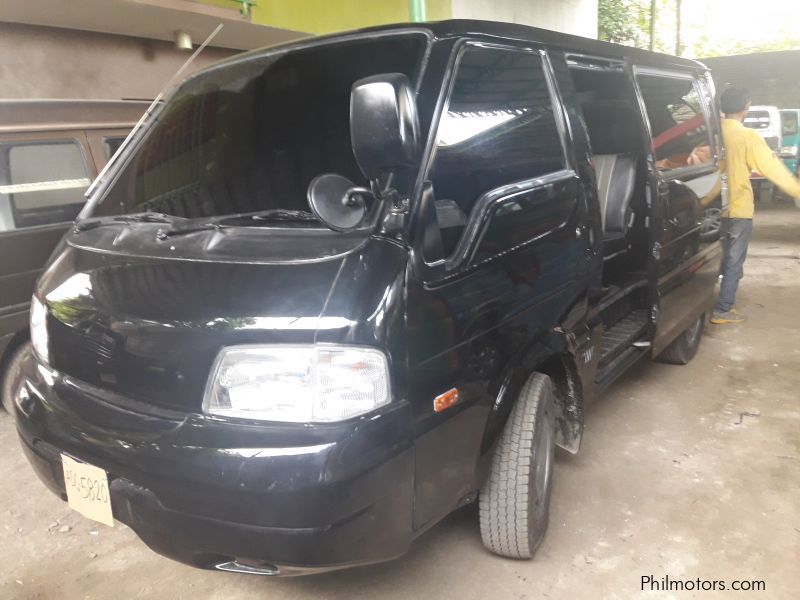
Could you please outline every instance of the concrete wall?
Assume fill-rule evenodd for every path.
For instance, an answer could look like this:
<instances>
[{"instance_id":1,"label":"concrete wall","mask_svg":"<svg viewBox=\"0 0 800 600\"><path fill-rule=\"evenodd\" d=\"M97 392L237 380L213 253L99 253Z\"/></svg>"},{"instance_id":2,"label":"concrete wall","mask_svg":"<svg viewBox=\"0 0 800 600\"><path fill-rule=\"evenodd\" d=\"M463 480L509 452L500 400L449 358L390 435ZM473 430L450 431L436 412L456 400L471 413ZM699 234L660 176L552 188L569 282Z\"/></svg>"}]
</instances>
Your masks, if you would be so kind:
<instances>
[{"instance_id":1,"label":"concrete wall","mask_svg":"<svg viewBox=\"0 0 800 600\"><path fill-rule=\"evenodd\" d=\"M27 98L93 98L114 99L127 98L152 99L172 75L191 54L186 51L179 51L170 43L145 39L73 30L4 23L0 23L0 98L12 99ZM231 55L236 51L207 47L193 64L193 70Z\"/></svg>"},{"instance_id":2,"label":"concrete wall","mask_svg":"<svg viewBox=\"0 0 800 600\"><path fill-rule=\"evenodd\" d=\"M514 22L593 38L597 38L597 24L598 0L452 0L452 17Z\"/></svg>"},{"instance_id":3,"label":"concrete wall","mask_svg":"<svg viewBox=\"0 0 800 600\"><path fill-rule=\"evenodd\" d=\"M143 98L153 98L171 76L189 56L189 52L176 50L170 42L69 29L0 22L0 98ZM338 2L327 0L261 0L253 9L252 22L279 28L316 33L326 33L384 23L408 21L408 0L349 0ZM451 18L468 18L516 22L592 37L597 33L597 0L427 0L427 19L432 20ZM191 68L196 69L231 55L237 51L208 47ZM213 5L222 0L207 0Z\"/></svg>"}]
</instances>

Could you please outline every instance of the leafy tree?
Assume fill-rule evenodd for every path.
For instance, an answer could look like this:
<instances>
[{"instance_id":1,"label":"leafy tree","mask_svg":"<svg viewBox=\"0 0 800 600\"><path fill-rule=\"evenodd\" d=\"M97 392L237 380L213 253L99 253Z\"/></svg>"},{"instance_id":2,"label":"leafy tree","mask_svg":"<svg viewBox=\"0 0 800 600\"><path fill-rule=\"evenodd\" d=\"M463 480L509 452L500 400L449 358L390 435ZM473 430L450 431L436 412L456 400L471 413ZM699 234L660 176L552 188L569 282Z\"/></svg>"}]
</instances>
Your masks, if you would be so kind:
<instances>
[{"instance_id":1,"label":"leafy tree","mask_svg":"<svg viewBox=\"0 0 800 600\"><path fill-rule=\"evenodd\" d=\"M598 17L598 36L600 40L637 47L647 47L649 43L649 10L645 10L642 0L599 0Z\"/></svg>"},{"instance_id":2,"label":"leafy tree","mask_svg":"<svg viewBox=\"0 0 800 600\"><path fill-rule=\"evenodd\" d=\"M706 57L743 54L758 52L800 49L800 36L794 27L784 25L764 34L764 39L753 38L745 40L734 37L712 38L705 33L707 22L688 22L684 14L684 21L681 25L682 55L693 57ZM642 48L650 48L650 38L651 0L599 0L598 15L598 37L602 40ZM675 53L677 33L677 0L656 0L656 24L654 48L657 52ZM713 16L713 6L709 4L703 7L709 15ZM684 11L692 6L690 0L683 0ZM699 18L695 10L695 21Z\"/></svg>"}]
</instances>

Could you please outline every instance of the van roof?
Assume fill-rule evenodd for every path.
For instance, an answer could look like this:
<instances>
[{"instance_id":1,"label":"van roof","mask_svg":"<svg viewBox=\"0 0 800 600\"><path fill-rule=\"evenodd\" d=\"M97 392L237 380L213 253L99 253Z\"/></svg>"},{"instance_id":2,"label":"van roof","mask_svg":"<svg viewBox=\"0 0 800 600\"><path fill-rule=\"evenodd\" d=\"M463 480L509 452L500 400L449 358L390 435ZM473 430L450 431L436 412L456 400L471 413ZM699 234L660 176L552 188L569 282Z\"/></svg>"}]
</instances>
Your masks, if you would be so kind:
<instances>
[{"instance_id":1,"label":"van roof","mask_svg":"<svg viewBox=\"0 0 800 600\"><path fill-rule=\"evenodd\" d=\"M635 48L545 29L525 25L493 21L454 19L435 22L383 25L311 38L306 38L284 44L254 50L227 58L198 72L214 69L219 66L236 63L276 49L289 50L329 42L334 42L340 38L373 33L377 34L406 31L426 31L438 39L468 36L499 41L521 41L538 44L592 57L621 60L628 59L637 64L644 66L667 68L676 68L707 71L707 67L699 61Z\"/></svg>"},{"instance_id":2,"label":"van roof","mask_svg":"<svg viewBox=\"0 0 800 600\"><path fill-rule=\"evenodd\" d=\"M138 121L149 105L148 101L132 100L79 100L57 99L29 99L24 100L0 100L0 133L77 129L122 128L132 127Z\"/></svg>"}]
</instances>

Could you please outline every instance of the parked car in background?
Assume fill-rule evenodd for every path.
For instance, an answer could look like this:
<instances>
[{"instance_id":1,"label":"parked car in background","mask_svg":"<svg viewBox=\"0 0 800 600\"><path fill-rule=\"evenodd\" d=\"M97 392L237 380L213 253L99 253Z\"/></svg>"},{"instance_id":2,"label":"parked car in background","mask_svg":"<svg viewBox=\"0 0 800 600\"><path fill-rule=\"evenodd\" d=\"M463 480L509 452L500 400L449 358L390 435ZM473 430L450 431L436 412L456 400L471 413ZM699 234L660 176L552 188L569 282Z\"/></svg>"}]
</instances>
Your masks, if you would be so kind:
<instances>
[{"instance_id":1,"label":"parked car in background","mask_svg":"<svg viewBox=\"0 0 800 600\"><path fill-rule=\"evenodd\" d=\"M19 364L29 348L28 310L35 281L53 250L84 204L84 192L119 146L147 108L149 103L138 101L40 100L0 100L0 390L3 406L8 407Z\"/></svg>"},{"instance_id":2,"label":"parked car in background","mask_svg":"<svg viewBox=\"0 0 800 600\"><path fill-rule=\"evenodd\" d=\"M399 25L319 38L244 54L199 72L185 81L123 152L40 277L30 308L33 345L14 404L22 447L41 481L81 513L104 523L125 522L154 550L194 566L247 573L288 576L397 558L420 535L461 505L479 501L482 540L493 553L519 559L533 556L547 529L556 446L578 452L587 404L638 361L652 358L684 365L696 354L715 293L721 247L701 240L702 200L718 183L720 123L709 71L693 61L519 25L476 21L446 21L421 25Z\"/></svg>"},{"instance_id":3,"label":"parked car in background","mask_svg":"<svg viewBox=\"0 0 800 600\"><path fill-rule=\"evenodd\" d=\"M784 109L780 110L782 126L782 135L780 155L789 170L793 173L800 174L800 162L798 159L798 155L800 148L800 109Z\"/></svg>"},{"instance_id":4,"label":"parked car in background","mask_svg":"<svg viewBox=\"0 0 800 600\"><path fill-rule=\"evenodd\" d=\"M781 147L782 131L782 123L780 111L776 106L769 106L757 105L751 107L744 121L745 126L758 132L775 154L779 153ZM759 173L753 172L751 176L751 182L756 200L762 202L771 200L774 193L774 185Z\"/></svg>"}]
</instances>

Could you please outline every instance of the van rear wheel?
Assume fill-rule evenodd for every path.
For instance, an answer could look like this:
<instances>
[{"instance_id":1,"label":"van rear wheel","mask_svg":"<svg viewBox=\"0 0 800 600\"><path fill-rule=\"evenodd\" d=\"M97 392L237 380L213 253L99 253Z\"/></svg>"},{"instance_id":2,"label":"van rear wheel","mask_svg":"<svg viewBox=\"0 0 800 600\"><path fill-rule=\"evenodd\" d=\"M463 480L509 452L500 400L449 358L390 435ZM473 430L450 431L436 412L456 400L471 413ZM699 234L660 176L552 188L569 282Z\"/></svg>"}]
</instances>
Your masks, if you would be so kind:
<instances>
[{"instance_id":1,"label":"van rear wheel","mask_svg":"<svg viewBox=\"0 0 800 600\"><path fill-rule=\"evenodd\" d=\"M17 390L21 380L22 364L32 350L30 342L25 342L12 352L5 366L5 369L0 374L0 397L2 400L2 406L9 414L13 415L13 395Z\"/></svg>"},{"instance_id":2,"label":"van rear wheel","mask_svg":"<svg viewBox=\"0 0 800 600\"><path fill-rule=\"evenodd\" d=\"M551 380L545 374L535 373L525 383L498 442L487 483L481 491L479 501L481 534L484 545L493 553L510 558L531 558L543 540L548 525L554 455L555 419L555 406Z\"/></svg>"},{"instance_id":3,"label":"van rear wheel","mask_svg":"<svg viewBox=\"0 0 800 600\"><path fill-rule=\"evenodd\" d=\"M705 324L705 313L703 313L675 340L655 359L661 362L679 365L685 365L689 363L697 353Z\"/></svg>"}]
</instances>

